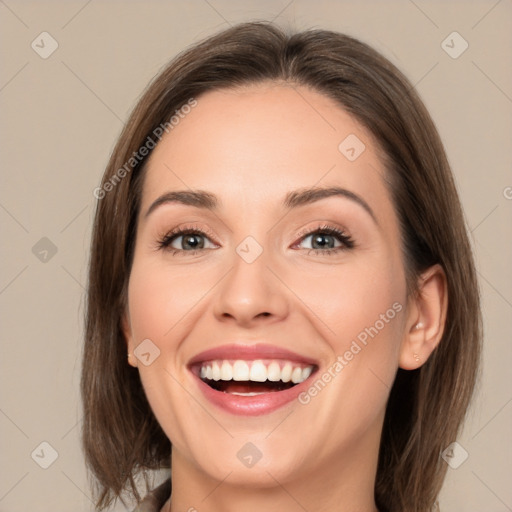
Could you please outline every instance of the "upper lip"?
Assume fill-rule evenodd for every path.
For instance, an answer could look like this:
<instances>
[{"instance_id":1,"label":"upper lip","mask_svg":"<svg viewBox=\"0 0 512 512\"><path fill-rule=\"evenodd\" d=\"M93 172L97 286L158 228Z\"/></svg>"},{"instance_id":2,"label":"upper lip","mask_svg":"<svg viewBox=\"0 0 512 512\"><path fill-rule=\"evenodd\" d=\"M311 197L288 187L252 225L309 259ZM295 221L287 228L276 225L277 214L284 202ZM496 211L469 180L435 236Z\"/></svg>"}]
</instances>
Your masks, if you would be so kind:
<instances>
[{"instance_id":1,"label":"upper lip","mask_svg":"<svg viewBox=\"0 0 512 512\"><path fill-rule=\"evenodd\" d=\"M219 360L245 360L250 361L264 359L278 359L310 365L318 365L317 361L311 358L278 346L268 344L260 343L250 345L237 343L232 343L209 349L202 352L194 356L189 362L189 367L206 361Z\"/></svg>"}]
</instances>

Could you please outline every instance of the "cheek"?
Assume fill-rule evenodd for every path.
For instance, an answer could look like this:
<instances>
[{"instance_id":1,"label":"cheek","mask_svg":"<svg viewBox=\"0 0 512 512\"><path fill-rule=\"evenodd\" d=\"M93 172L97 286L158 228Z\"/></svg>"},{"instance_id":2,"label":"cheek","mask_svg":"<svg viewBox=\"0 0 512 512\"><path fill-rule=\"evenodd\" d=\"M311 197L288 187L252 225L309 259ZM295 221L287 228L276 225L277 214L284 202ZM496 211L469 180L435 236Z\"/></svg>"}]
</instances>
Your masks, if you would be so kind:
<instances>
[{"instance_id":1,"label":"cheek","mask_svg":"<svg viewBox=\"0 0 512 512\"><path fill-rule=\"evenodd\" d=\"M405 281L402 268L386 256L379 258L359 258L345 265L331 266L312 272L303 272L301 278L296 280L295 291L302 301L318 319L317 325L337 355L347 350L351 340L359 339L363 341L368 329L375 327L381 334L399 336L402 316L396 309L403 309L405 298Z\"/></svg>"},{"instance_id":2,"label":"cheek","mask_svg":"<svg viewBox=\"0 0 512 512\"><path fill-rule=\"evenodd\" d=\"M297 294L315 315L315 324L331 352L326 367L327 394L322 391L325 400L330 401L341 417L349 410L354 414L361 415L361 422L368 421L383 409L397 369L404 324L406 293L404 272L398 261L381 253L381 258L362 258L352 264L324 270L316 275L305 273L308 277L298 281Z\"/></svg>"},{"instance_id":3,"label":"cheek","mask_svg":"<svg viewBox=\"0 0 512 512\"><path fill-rule=\"evenodd\" d=\"M165 338L166 344L173 343L173 331L177 324L182 322L186 323L187 314L199 303L204 294L204 284L211 279L203 280L190 269L171 270L160 263L149 263L147 264L134 265L130 278L129 289L129 307L131 323L136 343L145 338L150 338L159 346Z\"/></svg>"},{"instance_id":4,"label":"cheek","mask_svg":"<svg viewBox=\"0 0 512 512\"><path fill-rule=\"evenodd\" d=\"M167 288L165 280L157 279L153 272L139 273L135 270L130 278L129 293L129 307L131 323L135 340L136 343L145 338L149 338L158 344L159 339L163 337L166 331L172 327L169 312L173 311L172 296Z\"/></svg>"},{"instance_id":5,"label":"cheek","mask_svg":"<svg viewBox=\"0 0 512 512\"><path fill-rule=\"evenodd\" d=\"M191 415L185 417L179 412L190 409L190 398L183 390L182 365L178 359L179 353L180 335L187 321L187 314L200 298L200 290L190 284L191 276L176 272L170 272L157 263L139 260L135 260L130 277L128 297L133 343L135 347L144 340L151 340L158 355L149 365L138 363L139 374L144 391L155 417L169 439L177 446L182 446L190 426L186 421Z\"/></svg>"}]
</instances>

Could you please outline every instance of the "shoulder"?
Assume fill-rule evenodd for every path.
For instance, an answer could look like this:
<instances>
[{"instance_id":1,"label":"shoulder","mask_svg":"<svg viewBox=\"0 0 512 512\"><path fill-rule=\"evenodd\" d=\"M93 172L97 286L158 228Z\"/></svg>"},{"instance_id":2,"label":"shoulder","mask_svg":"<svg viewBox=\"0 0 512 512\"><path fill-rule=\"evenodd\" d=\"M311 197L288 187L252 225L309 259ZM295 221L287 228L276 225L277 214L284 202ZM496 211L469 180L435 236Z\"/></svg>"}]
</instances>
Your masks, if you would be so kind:
<instances>
[{"instance_id":1,"label":"shoulder","mask_svg":"<svg viewBox=\"0 0 512 512\"><path fill-rule=\"evenodd\" d=\"M160 512L161 508L169 498L171 493L171 482L170 477L157 487L148 493L144 498L132 512Z\"/></svg>"}]
</instances>

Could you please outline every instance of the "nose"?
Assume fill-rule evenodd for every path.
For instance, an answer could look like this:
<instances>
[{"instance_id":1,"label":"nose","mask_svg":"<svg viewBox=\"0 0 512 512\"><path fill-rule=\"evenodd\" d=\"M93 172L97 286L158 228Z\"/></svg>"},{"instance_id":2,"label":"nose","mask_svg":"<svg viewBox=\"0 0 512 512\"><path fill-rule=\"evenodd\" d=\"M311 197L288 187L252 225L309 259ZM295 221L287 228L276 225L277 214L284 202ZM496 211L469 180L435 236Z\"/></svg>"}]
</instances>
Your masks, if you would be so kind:
<instances>
[{"instance_id":1,"label":"nose","mask_svg":"<svg viewBox=\"0 0 512 512\"><path fill-rule=\"evenodd\" d=\"M283 283L276 277L275 272L268 267L269 263L266 250L252 263L247 263L236 253L233 259L233 267L219 284L216 290L214 310L215 317L222 322L231 322L245 328L276 322L284 319L289 313L289 300Z\"/></svg>"}]
</instances>

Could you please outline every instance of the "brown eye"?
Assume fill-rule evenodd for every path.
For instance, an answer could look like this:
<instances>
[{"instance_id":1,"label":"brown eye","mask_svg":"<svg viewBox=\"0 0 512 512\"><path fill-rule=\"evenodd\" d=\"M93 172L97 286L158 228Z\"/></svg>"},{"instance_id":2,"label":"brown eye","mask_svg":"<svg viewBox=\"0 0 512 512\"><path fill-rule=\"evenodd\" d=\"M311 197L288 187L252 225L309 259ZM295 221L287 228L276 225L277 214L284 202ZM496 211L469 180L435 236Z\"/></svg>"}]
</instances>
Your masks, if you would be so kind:
<instances>
[{"instance_id":1,"label":"brown eye","mask_svg":"<svg viewBox=\"0 0 512 512\"><path fill-rule=\"evenodd\" d=\"M204 248L205 243L204 238L202 235L195 233L189 233L189 234L177 236L174 236L173 239L169 244L170 247L181 250L192 250ZM178 241L181 239L181 242ZM176 244L174 243L179 242Z\"/></svg>"}]
</instances>

